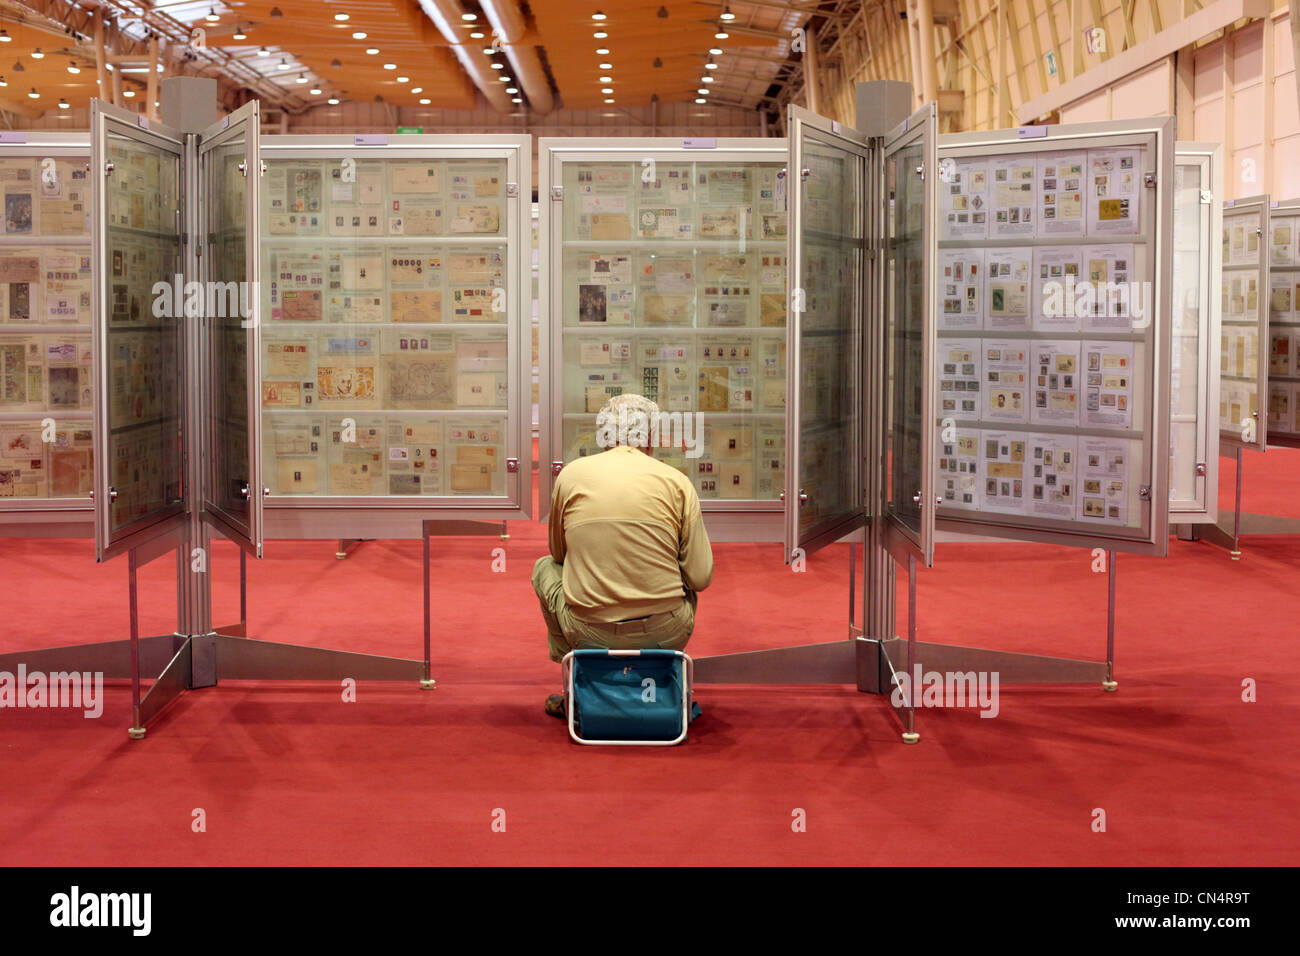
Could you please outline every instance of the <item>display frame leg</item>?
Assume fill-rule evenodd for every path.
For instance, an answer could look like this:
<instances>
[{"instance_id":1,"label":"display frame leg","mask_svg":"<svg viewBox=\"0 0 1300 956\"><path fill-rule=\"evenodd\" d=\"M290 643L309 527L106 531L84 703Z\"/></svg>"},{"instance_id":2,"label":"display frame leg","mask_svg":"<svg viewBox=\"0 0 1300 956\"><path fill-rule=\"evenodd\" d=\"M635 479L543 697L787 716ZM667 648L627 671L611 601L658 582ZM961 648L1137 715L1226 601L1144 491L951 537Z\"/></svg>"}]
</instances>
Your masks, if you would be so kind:
<instances>
[{"instance_id":1,"label":"display frame leg","mask_svg":"<svg viewBox=\"0 0 1300 956\"><path fill-rule=\"evenodd\" d=\"M425 521L422 528L422 567L423 589L423 667L420 683L421 689L431 690L436 688L436 682L431 675L431 564L430 523Z\"/></svg>"},{"instance_id":2,"label":"display frame leg","mask_svg":"<svg viewBox=\"0 0 1300 956\"><path fill-rule=\"evenodd\" d=\"M135 740L142 739L146 732L141 716L140 662L137 574L137 557L135 549L131 548L128 553L129 631L131 670L132 708L132 723L128 731L128 738Z\"/></svg>"},{"instance_id":3,"label":"display frame leg","mask_svg":"<svg viewBox=\"0 0 1300 956\"><path fill-rule=\"evenodd\" d=\"M1117 568L1117 552L1108 550L1107 555L1108 583L1107 642L1106 667L1106 676L1102 684L1103 690L1114 693L1119 688L1114 676L1114 655L1116 631L1116 600Z\"/></svg>"}]
</instances>

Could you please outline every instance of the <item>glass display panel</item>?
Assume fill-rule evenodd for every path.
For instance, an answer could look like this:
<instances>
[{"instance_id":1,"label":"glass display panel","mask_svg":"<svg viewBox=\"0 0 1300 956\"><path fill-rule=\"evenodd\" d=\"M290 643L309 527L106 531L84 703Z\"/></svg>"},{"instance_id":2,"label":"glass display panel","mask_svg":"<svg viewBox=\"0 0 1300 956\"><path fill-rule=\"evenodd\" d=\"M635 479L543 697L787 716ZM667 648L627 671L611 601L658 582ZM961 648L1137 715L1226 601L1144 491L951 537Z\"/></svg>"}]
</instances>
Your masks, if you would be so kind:
<instances>
[{"instance_id":1,"label":"glass display panel","mask_svg":"<svg viewBox=\"0 0 1300 956\"><path fill-rule=\"evenodd\" d=\"M1221 366L1219 421L1222 437L1238 443L1262 446L1266 423L1259 418L1262 385L1260 349L1269 347L1261 339L1261 328L1266 328L1267 316L1265 309L1271 309L1270 290L1264 288L1268 274L1263 232L1266 219L1266 203L1261 200L1249 200L1224 209L1222 219Z\"/></svg>"},{"instance_id":2,"label":"glass display panel","mask_svg":"<svg viewBox=\"0 0 1300 956\"><path fill-rule=\"evenodd\" d=\"M183 322L174 287L181 272L178 199L180 184L180 158L163 147L121 135L109 123L105 137L106 160L114 165L105 179L104 270L105 354L99 359L106 376L108 483L116 495L109 503L109 530L114 540L133 525L150 521L182 504L182 450L180 446L183 374ZM155 287L159 283L174 294L159 296Z\"/></svg>"},{"instance_id":3,"label":"glass display panel","mask_svg":"<svg viewBox=\"0 0 1300 956\"><path fill-rule=\"evenodd\" d=\"M247 255L247 209L249 182L241 168L246 166L247 145L245 135L235 135L207 151L204 158L205 196L207 205L206 270L210 293L206 311L211 339L212 385L210 444L211 479L209 489L213 505L244 534L251 534L250 511L252 494L261 492L250 480L249 441L248 362L249 323L254 314Z\"/></svg>"},{"instance_id":4,"label":"glass display panel","mask_svg":"<svg viewBox=\"0 0 1300 956\"><path fill-rule=\"evenodd\" d=\"M800 192L799 287L803 307L799 324L798 439L799 489L798 538L805 542L816 529L863 514L864 503L862 472L862 417L865 413L861 379L865 172L864 158L805 126L798 166L805 171Z\"/></svg>"},{"instance_id":5,"label":"glass display panel","mask_svg":"<svg viewBox=\"0 0 1300 956\"><path fill-rule=\"evenodd\" d=\"M1300 365L1295 351L1300 344L1300 303L1296 300L1300 289L1300 203L1289 201L1270 211L1269 284L1267 439L1269 444L1300 445Z\"/></svg>"},{"instance_id":6,"label":"glass display panel","mask_svg":"<svg viewBox=\"0 0 1300 956\"><path fill-rule=\"evenodd\" d=\"M1156 345L1155 284L1160 269L1156 214L1161 193L1146 184L1145 173L1155 168L1156 152L1140 140L1103 145L1094 139L1087 147L1050 143L951 157L940 154L939 189L945 197L940 223L939 317L935 466L940 519L962 519L961 530L977 533L970 524L1064 532L1123 540L1148 536L1153 519L1142 488L1157 486L1151 418L1158 395L1150 378ZM1191 398L1179 397L1176 409L1192 417L1178 447L1195 459L1199 312L1194 288L1178 321L1184 331L1175 376ZM1194 285L1200 273L1194 236L1178 277ZM1199 224L1199 184L1191 181L1182 196Z\"/></svg>"},{"instance_id":7,"label":"glass display panel","mask_svg":"<svg viewBox=\"0 0 1300 956\"><path fill-rule=\"evenodd\" d=\"M0 508L36 499L87 498L93 489L92 298L88 156L40 155L27 146L25 156L0 148L0 189L5 213L0 224Z\"/></svg>"},{"instance_id":8,"label":"glass display panel","mask_svg":"<svg viewBox=\"0 0 1300 956\"><path fill-rule=\"evenodd\" d=\"M692 480L704 504L778 500L784 487L787 230L784 164L659 159L644 161L566 161L560 165L563 189L560 282L562 456L566 461L602 450L596 439L596 414L610 396L633 391L654 400L668 416L657 456Z\"/></svg>"},{"instance_id":9,"label":"glass display panel","mask_svg":"<svg viewBox=\"0 0 1300 956\"><path fill-rule=\"evenodd\" d=\"M509 265L506 159L472 158L268 158L263 146L267 171L261 183L263 484L275 495L322 497L505 497L510 345L506 295Z\"/></svg>"},{"instance_id":10,"label":"glass display panel","mask_svg":"<svg viewBox=\"0 0 1300 956\"><path fill-rule=\"evenodd\" d=\"M1203 494L1203 482L1197 468L1206 453L1200 439L1199 415L1201 392L1205 388L1201 378L1200 355L1203 312L1210 304L1203 299L1203 283L1208 279L1204 205L1201 200L1201 191L1211 187L1204 180L1200 164L1179 164L1175 167L1172 338L1170 364L1170 482L1169 497L1172 505L1183 502L1194 506Z\"/></svg>"}]
</instances>

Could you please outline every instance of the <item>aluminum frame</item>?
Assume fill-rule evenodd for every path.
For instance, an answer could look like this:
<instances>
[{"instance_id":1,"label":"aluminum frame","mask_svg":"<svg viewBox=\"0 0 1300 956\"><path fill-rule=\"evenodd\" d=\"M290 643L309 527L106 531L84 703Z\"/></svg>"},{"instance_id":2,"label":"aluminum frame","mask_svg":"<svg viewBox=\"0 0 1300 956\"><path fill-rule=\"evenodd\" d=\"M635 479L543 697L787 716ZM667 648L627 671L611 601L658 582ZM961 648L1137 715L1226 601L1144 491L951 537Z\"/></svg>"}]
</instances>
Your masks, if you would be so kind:
<instances>
[{"instance_id":1,"label":"aluminum frame","mask_svg":"<svg viewBox=\"0 0 1300 956\"><path fill-rule=\"evenodd\" d=\"M914 493L913 500L919 507L919 531L914 531L890 510L888 501L890 437L893 430L892 403L892 380L896 363L892 361L892 345L887 336L891 323L883 312L879 320L883 364L878 387L881 391L880 446L880 513L885 520L884 545L900 564L914 557L926 568L933 566L937 514L932 502L936 502L935 445L938 432L935 417L935 400L938 384L935 364L938 328L935 289L937 281L938 240L937 229L938 106L933 102L924 105L883 138L881 178L882 199L887 193L888 163L893 155L920 142L923 154L922 167L915 171L923 182L921 256L922 310L922 393L920 449L921 488ZM889 283L889 250L885 247L882 282ZM881 309L891 308L887 291L882 290ZM890 243L887 221L881 235L882 242Z\"/></svg>"},{"instance_id":2,"label":"aluminum frame","mask_svg":"<svg viewBox=\"0 0 1300 956\"><path fill-rule=\"evenodd\" d=\"M785 503L799 502L784 509L785 561L791 564L797 552L805 556L865 525L868 518L867 462L874 433L869 420L871 405L868 401L867 372L870 356L867 344L874 275L868 251L880 244L869 219L877 149L869 138L851 128L797 106L788 106L789 150L787 252L787 284L790 307L787 322L786 444ZM856 365L856 388L860 402L859 455L848 462L859 494L856 509L831 516L804 532L800 525L800 511L806 500L801 450L803 309L796 309L797 293L802 291L805 254L803 235L804 161L805 145L810 139L855 158L860 202L858 226L861 236L856 316L859 347Z\"/></svg>"},{"instance_id":3,"label":"aluminum frame","mask_svg":"<svg viewBox=\"0 0 1300 956\"><path fill-rule=\"evenodd\" d=\"M538 139L539 269L539 467L538 520L548 519L556 463L563 463L563 380L563 230L562 199L553 199L553 188L564 184L564 163L629 161L634 158L669 163L703 161L748 163L779 162L789 166L789 142L783 138L722 138L700 141L666 137L629 138L545 137ZM710 500L700 502L706 528L713 541L781 541L784 520L782 502L759 499ZM785 472L790 473L790 450L787 440ZM790 376L790 358L787 353L787 382ZM787 221L787 238L792 229Z\"/></svg>"},{"instance_id":4,"label":"aluminum frame","mask_svg":"<svg viewBox=\"0 0 1300 956\"><path fill-rule=\"evenodd\" d=\"M1292 432L1268 431L1267 440L1268 447L1283 447L1300 448L1300 431ZM1273 214L1290 213L1300 218L1300 198L1271 202L1270 207L1270 223ZM1269 269L1269 281L1271 285L1272 273L1274 267L1280 272L1292 272L1294 279L1300 279L1300 265L1290 267L1274 266L1270 262ZM1268 326L1270 335L1260 340L1260 353L1267 358L1271 351L1271 336L1272 322L1270 314ZM1260 398L1261 417L1267 425L1267 418L1268 393ZM1300 382L1300 375L1285 377L1285 383L1294 385ZM1271 370L1266 384L1270 393L1274 379L1279 377L1271 375ZM1292 421L1295 421L1295 407L1291 408ZM1296 320L1291 326L1300 325L1300 320Z\"/></svg>"},{"instance_id":5,"label":"aluminum frame","mask_svg":"<svg viewBox=\"0 0 1300 956\"><path fill-rule=\"evenodd\" d=\"M93 497L81 498L0 498L0 537L95 537L95 526ZM0 159L17 158L41 158L84 159L90 181L92 144L90 133L65 133L21 130L0 132ZM83 325L56 325L40 322L25 325L0 327L0 334L73 334L94 336L94 311L91 321ZM20 245L15 239L21 238L21 245L35 247L89 244L93 259L95 242L93 230L86 237L68 236L0 237L0 248ZM0 412L0 423L14 422L46 417L50 412ZM64 417L70 422L83 422L95 429L95 414L93 410L73 412ZM92 269L92 288L95 283L95 276Z\"/></svg>"},{"instance_id":6,"label":"aluminum frame","mask_svg":"<svg viewBox=\"0 0 1300 956\"><path fill-rule=\"evenodd\" d=\"M95 329L93 338L95 519L97 560L102 562L164 536L177 535L184 526L190 499L188 489L184 489L182 499L115 531L112 527L111 508L112 502L109 445L109 403L107 391L109 376L107 268L108 244L105 179L108 138L110 133L175 155L178 170L177 197L181 207L185 201L186 150L183 133L127 110L93 99L91 103L91 132L92 272L94 279L92 301ZM176 414L182 447L182 473L185 467L183 457L193 453L192 436L185 434L185 401L193 379L182 366ZM177 222L177 266L183 258L184 222ZM177 209L178 220L183 210Z\"/></svg>"},{"instance_id":7,"label":"aluminum frame","mask_svg":"<svg viewBox=\"0 0 1300 956\"><path fill-rule=\"evenodd\" d=\"M1257 208L1260 216L1258 233L1261 238L1259 246L1259 263L1256 267L1258 295L1257 319L1258 333L1256 384L1257 408L1255 415L1255 441L1243 440L1240 426L1234 429L1220 428L1219 432L1221 453L1233 456L1238 448L1249 448L1263 452L1267 446L1267 414L1261 414L1267 400L1268 382L1268 335L1269 313L1267 299L1269 288L1269 258L1262 240L1270 234L1270 214L1273 203L1267 194L1225 201L1221 212L1223 228L1227 228L1228 220L1241 213L1248 213ZM1250 265L1235 266L1221 264L1221 272L1251 269ZM1223 377L1223 371L1220 365L1220 381Z\"/></svg>"},{"instance_id":8,"label":"aluminum frame","mask_svg":"<svg viewBox=\"0 0 1300 956\"><path fill-rule=\"evenodd\" d=\"M506 292L509 394L506 410L505 458L518 461L517 471L505 473L506 493L502 496L331 496L264 496L263 533L266 538L355 538L420 539L424 520L445 519L498 520L531 518L532 438L531 413L531 223L529 186L532 136L516 134L353 136L291 134L260 137L260 160L344 158L365 159L505 159L507 183L517 185L516 194L505 196L506 230L500 235L419 237L391 236L365 237L364 243L383 246L434 242L441 245L507 244ZM503 409L440 412L458 418L501 417ZM319 242L320 237L276 237L275 243ZM262 215L259 205L257 216L260 255ZM294 414L324 414L316 410Z\"/></svg>"},{"instance_id":9,"label":"aluminum frame","mask_svg":"<svg viewBox=\"0 0 1300 956\"><path fill-rule=\"evenodd\" d=\"M1126 332L1122 340L1142 343L1146 356L1143 429L1114 432L1114 437L1142 441L1143 461L1134 483L1140 488L1149 481L1149 493L1137 502L1144 512L1142 524L1134 530L1081 525L1077 519L1054 519L940 507L936 527L941 531L1161 556L1168 552L1169 507L1168 416L1170 390L1168 376L1171 333L1172 232L1175 120L1170 116L1133 120L1100 122L951 134L941 137L939 155L959 158L1102 148L1144 147L1145 165L1140 172L1156 175L1154 195L1143 200L1143 228L1138 234L1118 236L1088 235L1050 239L945 239L944 248L990 248L1032 244L1036 246L1121 243L1155 246L1148 260L1154 265L1148 280L1154 282L1153 317L1140 339ZM1076 334L1103 340L1117 337L1107 333ZM1045 337L1071 338L1077 333L1039 333ZM1025 431L1034 428L1052 432L1053 427L1024 425Z\"/></svg>"},{"instance_id":10,"label":"aluminum frame","mask_svg":"<svg viewBox=\"0 0 1300 956\"><path fill-rule=\"evenodd\" d=\"M1175 146L1175 166L1197 169L1202 197L1199 222L1200 252L1197 287L1201 295L1200 323L1198 331L1197 360L1196 462L1204 467L1204 474L1197 475L1195 495L1169 500L1170 523L1185 524L1215 523L1218 518L1218 479L1219 471L1218 430L1222 247L1221 243L1224 146L1218 143L1178 142ZM1170 425L1184 423L1173 411L1171 384ZM1173 476L1171 471L1170 482L1172 495ZM1171 354L1173 332L1171 323Z\"/></svg>"},{"instance_id":11,"label":"aluminum frame","mask_svg":"<svg viewBox=\"0 0 1300 956\"><path fill-rule=\"evenodd\" d=\"M261 296L255 293L250 304L252 313L244 322L247 375L245 390L248 438L247 521L227 511L213 494L227 476L218 475L217 468L225 455L219 452L221 440L216 413L219 406L214 395L223 384L215 380L216 317L207 316L202 337L202 393L209 398L203 411L201 445L206 454L205 479L201 490L203 516L219 533L256 557L262 557L263 545L262 437L261 430ZM242 137L244 141L245 223L245 280L251 290L260 290L260 232L257 215L260 208L259 105L254 100L199 133L198 160L201 211L194 231L202 236L199 274L206 284L219 280L212 273L214 258L208 240L214 201L209 164L213 152Z\"/></svg>"}]
</instances>

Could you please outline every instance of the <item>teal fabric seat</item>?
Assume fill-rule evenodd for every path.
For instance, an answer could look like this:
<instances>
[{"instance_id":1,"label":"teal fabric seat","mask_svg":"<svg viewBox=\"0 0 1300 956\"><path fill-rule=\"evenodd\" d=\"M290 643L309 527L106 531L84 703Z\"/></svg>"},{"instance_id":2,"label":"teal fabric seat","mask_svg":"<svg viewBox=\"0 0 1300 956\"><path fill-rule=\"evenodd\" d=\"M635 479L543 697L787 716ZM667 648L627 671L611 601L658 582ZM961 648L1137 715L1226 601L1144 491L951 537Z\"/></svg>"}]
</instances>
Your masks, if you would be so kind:
<instances>
[{"instance_id":1,"label":"teal fabric seat","mask_svg":"<svg viewBox=\"0 0 1300 956\"><path fill-rule=\"evenodd\" d=\"M659 649L629 650L583 649L570 652L563 660L568 698L570 736L578 743L620 745L672 745L684 741L690 720L699 713L698 705L691 705L692 660L681 651Z\"/></svg>"}]
</instances>

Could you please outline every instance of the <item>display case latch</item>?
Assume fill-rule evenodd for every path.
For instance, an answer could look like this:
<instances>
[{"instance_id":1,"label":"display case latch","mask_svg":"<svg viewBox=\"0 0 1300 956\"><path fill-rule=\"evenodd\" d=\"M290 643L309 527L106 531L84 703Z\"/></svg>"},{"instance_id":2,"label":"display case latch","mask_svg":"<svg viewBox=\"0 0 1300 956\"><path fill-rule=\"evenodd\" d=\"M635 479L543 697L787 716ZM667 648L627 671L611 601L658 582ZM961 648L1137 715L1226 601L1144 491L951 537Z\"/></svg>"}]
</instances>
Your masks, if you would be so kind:
<instances>
[{"instance_id":1,"label":"display case latch","mask_svg":"<svg viewBox=\"0 0 1300 956\"><path fill-rule=\"evenodd\" d=\"M1149 188L1154 188L1157 184L1157 174L1153 171L1149 171L1144 174L1143 181L1145 186Z\"/></svg>"},{"instance_id":2,"label":"display case latch","mask_svg":"<svg viewBox=\"0 0 1300 956\"><path fill-rule=\"evenodd\" d=\"M105 161L104 166L104 172L105 176L111 175L115 168L114 162L110 161Z\"/></svg>"},{"instance_id":3,"label":"display case latch","mask_svg":"<svg viewBox=\"0 0 1300 956\"><path fill-rule=\"evenodd\" d=\"M264 177L267 171L267 166L265 161L259 160L260 171L259 174L260 176Z\"/></svg>"},{"instance_id":4,"label":"display case latch","mask_svg":"<svg viewBox=\"0 0 1300 956\"><path fill-rule=\"evenodd\" d=\"M1205 462L1198 462L1196 465L1196 475L1199 477L1204 477L1207 473L1207 467Z\"/></svg>"},{"instance_id":5,"label":"display case latch","mask_svg":"<svg viewBox=\"0 0 1300 956\"><path fill-rule=\"evenodd\" d=\"M238 170L244 178L247 178L248 166L247 161L242 160L238 163L237 168Z\"/></svg>"},{"instance_id":6,"label":"display case latch","mask_svg":"<svg viewBox=\"0 0 1300 956\"><path fill-rule=\"evenodd\" d=\"M919 163L915 168L915 172L922 181L925 177L925 168L924 163Z\"/></svg>"},{"instance_id":7,"label":"display case latch","mask_svg":"<svg viewBox=\"0 0 1300 956\"><path fill-rule=\"evenodd\" d=\"M1151 493L1151 487L1148 485L1142 485L1139 489L1139 496L1142 501L1150 501L1152 496Z\"/></svg>"},{"instance_id":8,"label":"display case latch","mask_svg":"<svg viewBox=\"0 0 1300 956\"><path fill-rule=\"evenodd\" d=\"M550 198L554 201L562 201L563 197L563 186L552 186L550 192Z\"/></svg>"},{"instance_id":9,"label":"display case latch","mask_svg":"<svg viewBox=\"0 0 1300 956\"><path fill-rule=\"evenodd\" d=\"M519 471L519 460L516 458L506 458L506 469L508 474L517 474Z\"/></svg>"},{"instance_id":10,"label":"display case latch","mask_svg":"<svg viewBox=\"0 0 1300 956\"><path fill-rule=\"evenodd\" d=\"M809 178L811 171L809 168L802 168L800 173L801 177L801 180L805 181Z\"/></svg>"},{"instance_id":11,"label":"display case latch","mask_svg":"<svg viewBox=\"0 0 1300 956\"><path fill-rule=\"evenodd\" d=\"M551 471L553 476L558 476L563 468L564 462L562 461L553 461L551 464Z\"/></svg>"},{"instance_id":12,"label":"display case latch","mask_svg":"<svg viewBox=\"0 0 1300 956\"><path fill-rule=\"evenodd\" d=\"M1212 204L1213 200L1213 193L1209 190L1200 190L1200 200L1201 204Z\"/></svg>"},{"instance_id":13,"label":"display case latch","mask_svg":"<svg viewBox=\"0 0 1300 956\"><path fill-rule=\"evenodd\" d=\"M519 196L519 183L509 182L506 185L506 196L513 198Z\"/></svg>"}]
</instances>

